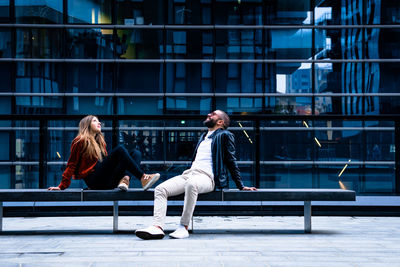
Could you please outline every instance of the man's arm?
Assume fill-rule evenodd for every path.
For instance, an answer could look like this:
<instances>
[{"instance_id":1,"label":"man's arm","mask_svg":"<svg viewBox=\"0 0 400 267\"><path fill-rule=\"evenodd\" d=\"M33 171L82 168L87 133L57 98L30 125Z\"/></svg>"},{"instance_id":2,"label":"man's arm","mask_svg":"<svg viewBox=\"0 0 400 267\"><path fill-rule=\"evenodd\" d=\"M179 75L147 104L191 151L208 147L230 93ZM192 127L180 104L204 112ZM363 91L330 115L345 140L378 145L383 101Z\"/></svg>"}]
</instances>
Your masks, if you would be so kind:
<instances>
[{"instance_id":1,"label":"man's arm","mask_svg":"<svg viewBox=\"0 0 400 267\"><path fill-rule=\"evenodd\" d=\"M236 158L235 154L236 152L234 136L233 134L228 132L227 134L224 134L224 141L223 139L224 144L225 162L226 165L236 185L236 186L239 190L252 191L256 190L256 188L254 187L245 187L242 182L239 168L238 167Z\"/></svg>"}]
</instances>

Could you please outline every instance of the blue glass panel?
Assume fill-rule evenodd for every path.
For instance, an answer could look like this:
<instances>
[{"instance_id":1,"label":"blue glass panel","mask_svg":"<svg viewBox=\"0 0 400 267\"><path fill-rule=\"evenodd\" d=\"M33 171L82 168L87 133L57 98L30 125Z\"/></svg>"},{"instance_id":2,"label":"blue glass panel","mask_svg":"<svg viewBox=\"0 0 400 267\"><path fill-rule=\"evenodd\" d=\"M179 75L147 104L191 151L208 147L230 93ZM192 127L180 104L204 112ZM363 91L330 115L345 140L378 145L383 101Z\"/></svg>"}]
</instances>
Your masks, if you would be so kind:
<instances>
[{"instance_id":1,"label":"blue glass panel","mask_svg":"<svg viewBox=\"0 0 400 267\"><path fill-rule=\"evenodd\" d=\"M31 28L29 29L16 29L16 57L21 58L61 58L63 49L61 47L61 29L37 29Z\"/></svg>"},{"instance_id":2,"label":"blue glass panel","mask_svg":"<svg viewBox=\"0 0 400 267\"><path fill-rule=\"evenodd\" d=\"M165 24L165 13L167 2L163 0L134 0L136 1L128 0L117 0L117 23L121 25L161 25Z\"/></svg>"},{"instance_id":3,"label":"blue glass panel","mask_svg":"<svg viewBox=\"0 0 400 267\"><path fill-rule=\"evenodd\" d=\"M216 30L216 58L221 59L261 59L263 56L263 41L262 30L242 30L230 29L228 30Z\"/></svg>"},{"instance_id":4,"label":"blue glass panel","mask_svg":"<svg viewBox=\"0 0 400 267\"><path fill-rule=\"evenodd\" d=\"M0 145L2 148L0 151L0 161L9 161L10 159L10 131L1 131L0 134Z\"/></svg>"},{"instance_id":5,"label":"blue glass panel","mask_svg":"<svg viewBox=\"0 0 400 267\"><path fill-rule=\"evenodd\" d=\"M72 58L80 58L84 59L87 58L102 59L113 58L114 56L113 29L68 29L67 44L67 57Z\"/></svg>"},{"instance_id":6,"label":"blue glass panel","mask_svg":"<svg viewBox=\"0 0 400 267\"><path fill-rule=\"evenodd\" d=\"M73 97L66 97L66 110L67 114L79 114L84 115L88 114L107 115L113 114L113 101L112 97L104 97L100 96L90 97L75 96Z\"/></svg>"},{"instance_id":7,"label":"blue glass panel","mask_svg":"<svg viewBox=\"0 0 400 267\"><path fill-rule=\"evenodd\" d=\"M168 12L167 24L178 24L199 25L212 24L212 4L210 0L202 1L178 1L169 1L168 4L169 6L165 8Z\"/></svg>"},{"instance_id":8,"label":"blue glass panel","mask_svg":"<svg viewBox=\"0 0 400 267\"><path fill-rule=\"evenodd\" d=\"M263 82L262 63L238 63L222 64L215 64L216 72L216 93L263 93Z\"/></svg>"},{"instance_id":9,"label":"blue glass panel","mask_svg":"<svg viewBox=\"0 0 400 267\"><path fill-rule=\"evenodd\" d=\"M112 64L98 63L89 64L91 63L80 64L72 63L67 65L67 73L66 90L67 92L78 93L88 92L92 93L96 92L99 93L103 93L112 92L113 72L113 68Z\"/></svg>"},{"instance_id":10,"label":"blue glass panel","mask_svg":"<svg viewBox=\"0 0 400 267\"><path fill-rule=\"evenodd\" d=\"M217 97L216 100L216 107L229 113L260 113L262 110L262 97Z\"/></svg>"},{"instance_id":11,"label":"blue glass panel","mask_svg":"<svg viewBox=\"0 0 400 267\"><path fill-rule=\"evenodd\" d=\"M236 156L238 161L254 161L255 150L256 150L255 146L257 145L255 142L255 132L253 126L253 122L249 121L240 121L232 120L228 129L228 130L234 134L236 146Z\"/></svg>"},{"instance_id":12,"label":"blue glass panel","mask_svg":"<svg viewBox=\"0 0 400 267\"><path fill-rule=\"evenodd\" d=\"M117 113L121 115L158 115L163 113L163 101L162 97L156 97L150 96L152 97L118 97L118 108Z\"/></svg>"},{"instance_id":13,"label":"blue glass panel","mask_svg":"<svg viewBox=\"0 0 400 267\"><path fill-rule=\"evenodd\" d=\"M0 22L9 22L9 0L0 0Z\"/></svg>"},{"instance_id":14,"label":"blue glass panel","mask_svg":"<svg viewBox=\"0 0 400 267\"><path fill-rule=\"evenodd\" d=\"M224 25L238 25L242 24L247 25L259 25L263 24L262 15L262 0L245 0L241 1L233 0L228 1L224 0L216 0L215 5L214 14L215 24Z\"/></svg>"},{"instance_id":15,"label":"blue glass panel","mask_svg":"<svg viewBox=\"0 0 400 267\"><path fill-rule=\"evenodd\" d=\"M213 32L210 30L186 30L188 31L180 30L167 30L167 34L166 55L167 58L186 59L190 59L213 58Z\"/></svg>"},{"instance_id":16,"label":"blue glass panel","mask_svg":"<svg viewBox=\"0 0 400 267\"><path fill-rule=\"evenodd\" d=\"M0 58L10 58L11 56L11 35L10 30L6 29L0 29L0 41L1 39L0 46ZM1 68L1 64L0 66Z\"/></svg>"},{"instance_id":17,"label":"blue glass panel","mask_svg":"<svg viewBox=\"0 0 400 267\"><path fill-rule=\"evenodd\" d=\"M313 184L312 165L303 165L294 164L296 165L284 164L274 164L272 165L262 165L260 173L260 188L311 188L315 187ZM337 186L332 188L339 188Z\"/></svg>"},{"instance_id":18,"label":"blue glass panel","mask_svg":"<svg viewBox=\"0 0 400 267\"><path fill-rule=\"evenodd\" d=\"M366 2L362 0L342 1L326 0L324 1L318 1L320 2L314 10L315 16L315 24L322 25L360 25L365 23L368 24L377 23L378 25L381 17L380 10L381 1L368 1ZM364 10L366 10L366 14L364 14Z\"/></svg>"},{"instance_id":19,"label":"blue glass panel","mask_svg":"<svg viewBox=\"0 0 400 267\"><path fill-rule=\"evenodd\" d=\"M166 159L164 147L168 142L164 141L165 136L163 127L164 125L164 121L158 120L138 120L134 121L130 120L124 120L119 122L120 132L120 138L124 139L120 143L124 143L125 147L130 148L134 148L140 151L142 155L142 167L154 169L152 166L151 161L162 161ZM153 129L148 131L147 127L151 127ZM156 172L158 172L162 169L160 169Z\"/></svg>"},{"instance_id":20,"label":"blue glass panel","mask_svg":"<svg viewBox=\"0 0 400 267\"><path fill-rule=\"evenodd\" d=\"M112 0L96 0L90 1L72 0L68 0L68 22L71 23L94 24L111 24L111 10Z\"/></svg>"},{"instance_id":21,"label":"blue glass panel","mask_svg":"<svg viewBox=\"0 0 400 267\"><path fill-rule=\"evenodd\" d=\"M158 59L163 58L163 34L161 30L141 29L133 29L129 30L117 30L118 40L117 38L116 53L117 58L126 59Z\"/></svg>"},{"instance_id":22,"label":"blue glass panel","mask_svg":"<svg viewBox=\"0 0 400 267\"><path fill-rule=\"evenodd\" d=\"M15 185L11 184L11 188L15 186L16 189L35 189L39 188L39 166L37 165L15 165L15 168L13 168L15 171Z\"/></svg>"},{"instance_id":23,"label":"blue glass panel","mask_svg":"<svg viewBox=\"0 0 400 267\"><path fill-rule=\"evenodd\" d=\"M14 188L14 185L11 184L11 172L12 166L0 166L0 189L9 189Z\"/></svg>"},{"instance_id":24,"label":"blue glass panel","mask_svg":"<svg viewBox=\"0 0 400 267\"><path fill-rule=\"evenodd\" d=\"M12 91L11 84L11 71L14 66L13 64L7 63L0 63L0 81L1 79L0 88L0 92L10 92Z\"/></svg>"},{"instance_id":25,"label":"blue glass panel","mask_svg":"<svg viewBox=\"0 0 400 267\"><path fill-rule=\"evenodd\" d=\"M117 92L134 93L163 93L163 71L164 65L162 64L143 63L135 64L130 63L128 64L121 64L117 65L118 81L118 85Z\"/></svg>"},{"instance_id":26,"label":"blue glass panel","mask_svg":"<svg viewBox=\"0 0 400 267\"><path fill-rule=\"evenodd\" d=\"M297 115L295 114L302 115L312 115L312 108L311 110L312 98L310 97L303 97L283 96L281 97L265 97L265 109L267 113L280 114Z\"/></svg>"},{"instance_id":27,"label":"blue glass panel","mask_svg":"<svg viewBox=\"0 0 400 267\"><path fill-rule=\"evenodd\" d=\"M29 23L40 24L38 23L50 24L54 23L57 24L61 24L63 21L63 1L57 0L43 0L39 1L35 0L15 0L15 15L17 23Z\"/></svg>"},{"instance_id":28,"label":"blue glass panel","mask_svg":"<svg viewBox=\"0 0 400 267\"><path fill-rule=\"evenodd\" d=\"M213 93L212 84L212 63L202 63L198 64L190 63L166 63L166 93Z\"/></svg>"},{"instance_id":29,"label":"blue glass panel","mask_svg":"<svg viewBox=\"0 0 400 267\"><path fill-rule=\"evenodd\" d=\"M317 145L314 140L314 135L309 131L295 131L281 130L271 129L267 127L263 127L261 132L260 139L260 147L267 148L269 149L260 149L260 156L261 160L266 161L283 161L306 160L313 160L313 151L317 149ZM291 125L289 123L287 127L296 127L296 125ZM301 126L297 126L300 130Z\"/></svg>"},{"instance_id":30,"label":"blue glass panel","mask_svg":"<svg viewBox=\"0 0 400 267\"><path fill-rule=\"evenodd\" d=\"M184 112L187 114L208 114L211 110L211 97L180 97L166 97L166 112L169 113L178 114Z\"/></svg>"}]
</instances>

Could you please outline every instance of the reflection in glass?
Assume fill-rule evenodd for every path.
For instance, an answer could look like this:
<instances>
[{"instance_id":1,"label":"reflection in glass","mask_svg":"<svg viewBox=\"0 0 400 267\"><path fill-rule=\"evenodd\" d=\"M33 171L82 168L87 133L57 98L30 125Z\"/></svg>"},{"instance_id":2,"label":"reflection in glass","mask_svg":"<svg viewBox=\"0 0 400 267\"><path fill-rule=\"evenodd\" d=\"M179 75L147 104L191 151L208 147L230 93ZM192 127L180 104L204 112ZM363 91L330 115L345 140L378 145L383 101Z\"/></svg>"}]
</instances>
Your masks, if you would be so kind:
<instances>
[{"instance_id":1,"label":"reflection in glass","mask_svg":"<svg viewBox=\"0 0 400 267\"><path fill-rule=\"evenodd\" d=\"M262 165L260 173L260 188L311 188L316 187L313 182L313 170L311 165L306 165L275 164L271 165ZM332 188L338 188L337 186Z\"/></svg>"},{"instance_id":2,"label":"reflection in glass","mask_svg":"<svg viewBox=\"0 0 400 267\"><path fill-rule=\"evenodd\" d=\"M118 81L118 92L131 93L161 93L163 90L163 71L164 65L162 64L143 63L135 64L130 63L128 64L121 64L117 65Z\"/></svg>"},{"instance_id":3,"label":"reflection in glass","mask_svg":"<svg viewBox=\"0 0 400 267\"><path fill-rule=\"evenodd\" d=\"M319 188L335 188L339 189L340 188L344 189L353 190L360 193L360 183L362 176L362 166L358 165L348 165L344 171L342 172L344 168L344 164L342 165L324 165L320 164L316 166L316 175ZM339 178L339 174L342 173Z\"/></svg>"},{"instance_id":4,"label":"reflection in glass","mask_svg":"<svg viewBox=\"0 0 400 267\"><path fill-rule=\"evenodd\" d=\"M142 29L134 29L130 30L118 30L117 33L118 37L117 41L116 50L117 57L123 59L158 59L163 58L163 38L162 31L158 30Z\"/></svg>"},{"instance_id":5,"label":"reflection in glass","mask_svg":"<svg viewBox=\"0 0 400 267\"><path fill-rule=\"evenodd\" d=\"M11 177L12 169L14 169L14 166L6 166L2 165L4 166L0 166L0 189L10 189L14 188L14 184L12 184Z\"/></svg>"},{"instance_id":6,"label":"reflection in glass","mask_svg":"<svg viewBox=\"0 0 400 267\"><path fill-rule=\"evenodd\" d=\"M280 97L265 97L265 108L267 113L279 114L298 115L312 115L312 108L311 110L312 98L310 97L303 97L284 96Z\"/></svg>"},{"instance_id":7,"label":"reflection in glass","mask_svg":"<svg viewBox=\"0 0 400 267\"><path fill-rule=\"evenodd\" d=\"M191 25L211 24L212 0L192 1L184 1L176 0L169 2L170 6L172 3L172 6L168 8L168 20L167 24L193 24Z\"/></svg>"},{"instance_id":8,"label":"reflection in glass","mask_svg":"<svg viewBox=\"0 0 400 267\"><path fill-rule=\"evenodd\" d=\"M212 93L212 80L212 63L201 63L197 64L191 63L166 63L166 93Z\"/></svg>"},{"instance_id":9,"label":"reflection in glass","mask_svg":"<svg viewBox=\"0 0 400 267\"><path fill-rule=\"evenodd\" d=\"M163 99L160 97L148 96L150 97L138 97L118 97L118 109L117 114L122 115L156 115L163 114Z\"/></svg>"},{"instance_id":10,"label":"reflection in glass","mask_svg":"<svg viewBox=\"0 0 400 267\"><path fill-rule=\"evenodd\" d=\"M109 58L113 58L114 49L113 36L113 30L107 29L69 29L67 37L67 56L71 58L91 58L96 59Z\"/></svg>"},{"instance_id":11,"label":"reflection in glass","mask_svg":"<svg viewBox=\"0 0 400 267\"><path fill-rule=\"evenodd\" d=\"M179 114L184 111L186 115L187 114L208 114L211 110L211 97L185 97L166 97L166 113L173 114Z\"/></svg>"},{"instance_id":12,"label":"reflection in glass","mask_svg":"<svg viewBox=\"0 0 400 267\"><path fill-rule=\"evenodd\" d=\"M35 0L15 0L15 15L17 23L48 24L61 24L63 21L63 1L57 0L43 0L39 1ZM1 7L1 0L0 5Z\"/></svg>"},{"instance_id":13,"label":"reflection in glass","mask_svg":"<svg viewBox=\"0 0 400 267\"><path fill-rule=\"evenodd\" d=\"M71 97L66 97L66 110L67 114L76 114L85 115L89 114L106 115L113 114L113 101L112 97L98 96L90 97L76 96Z\"/></svg>"},{"instance_id":14,"label":"reflection in glass","mask_svg":"<svg viewBox=\"0 0 400 267\"><path fill-rule=\"evenodd\" d=\"M15 89L17 93L27 93L27 96L16 96L16 112L19 114L41 114L39 113L52 114L62 112L63 100L61 96L30 96L29 93L59 93L63 92L63 73L62 64L46 63L32 63L18 62L15 83Z\"/></svg>"},{"instance_id":15,"label":"reflection in glass","mask_svg":"<svg viewBox=\"0 0 400 267\"><path fill-rule=\"evenodd\" d=\"M255 132L253 126L253 122L249 121L236 121L232 120L230 125L228 129L230 132L234 134L236 146L236 156L238 161L254 161L255 149L256 151Z\"/></svg>"},{"instance_id":16,"label":"reflection in glass","mask_svg":"<svg viewBox=\"0 0 400 267\"><path fill-rule=\"evenodd\" d=\"M216 30L216 58L221 59L261 59L263 51L262 52L263 43L262 30L238 30Z\"/></svg>"},{"instance_id":17,"label":"reflection in glass","mask_svg":"<svg viewBox=\"0 0 400 267\"><path fill-rule=\"evenodd\" d=\"M15 168L13 168L15 172L15 183L10 186L16 189L35 189L39 188L39 166L37 165L15 165Z\"/></svg>"},{"instance_id":18,"label":"reflection in glass","mask_svg":"<svg viewBox=\"0 0 400 267\"><path fill-rule=\"evenodd\" d=\"M170 158L166 159L165 153L164 146L168 144L171 140L164 142L165 134L163 130L164 121L158 120L142 120L138 121L128 120L124 120L119 122L119 126L120 132L119 131L120 143L124 144L128 149L135 149L139 150L142 155L142 166L146 168L152 169L153 164L147 164L143 163L143 161L156 161L173 160ZM146 128L151 126L151 129ZM160 168L157 172L158 172L162 169ZM172 158L172 152L170 155Z\"/></svg>"},{"instance_id":19,"label":"reflection in glass","mask_svg":"<svg viewBox=\"0 0 400 267\"><path fill-rule=\"evenodd\" d=\"M316 51L315 58L318 59L359 59L363 57L372 58L378 58L378 46L377 46L380 29L366 30L368 43L365 46L366 51L363 51L363 37L364 29L358 28L346 28L344 29L315 29L315 47Z\"/></svg>"},{"instance_id":20,"label":"reflection in glass","mask_svg":"<svg viewBox=\"0 0 400 267\"><path fill-rule=\"evenodd\" d=\"M260 97L217 97L216 100L216 107L229 113L260 113L262 110L262 98Z\"/></svg>"},{"instance_id":21,"label":"reflection in glass","mask_svg":"<svg viewBox=\"0 0 400 267\"><path fill-rule=\"evenodd\" d=\"M11 68L12 64L8 63L0 63L0 80L1 78L0 87L0 92L10 92L12 91L11 86Z\"/></svg>"},{"instance_id":22,"label":"reflection in glass","mask_svg":"<svg viewBox=\"0 0 400 267\"><path fill-rule=\"evenodd\" d=\"M167 33L167 37L166 54L167 58L177 58L186 59L184 58L192 59L213 58L213 35L212 31L208 30L190 30L186 31L180 30L176 30L172 31L168 30Z\"/></svg>"},{"instance_id":23,"label":"reflection in glass","mask_svg":"<svg viewBox=\"0 0 400 267\"><path fill-rule=\"evenodd\" d=\"M117 0L117 23L120 25L160 25L164 24L164 11L166 8L165 4L168 2L161 0L123 0Z\"/></svg>"},{"instance_id":24,"label":"reflection in glass","mask_svg":"<svg viewBox=\"0 0 400 267\"><path fill-rule=\"evenodd\" d=\"M314 136L311 131L291 131L285 130L279 131L275 130L271 130L267 128L261 131L260 140L260 147L268 147L268 149L261 149L260 154L261 160L266 161L280 161L303 160L313 160L313 152L316 148L316 145L314 141ZM299 125L298 128L304 128ZM289 125L292 127L297 125Z\"/></svg>"},{"instance_id":25,"label":"reflection in glass","mask_svg":"<svg viewBox=\"0 0 400 267\"><path fill-rule=\"evenodd\" d=\"M400 97L396 96L397 97L378 97L372 96L374 97L370 97L375 103L379 103L379 113L382 114L399 114L400 112Z\"/></svg>"},{"instance_id":26,"label":"reflection in glass","mask_svg":"<svg viewBox=\"0 0 400 267\"><path fill-rule=\"evenodd\" d=\"M21 58L60 58L62 55L61 40L60 42L61 35L61 31L58 29L41 29L28 28L24 29L16 29L16 57Z\"/></svg>"},{"instance_id":27,"label":"reflection in glass","mask_svg":"<svg viewBox=\"0 0 400 267\"><path fill-rule=\"evenodd\" d=\"M283 24L296 25L311 24L313 15L312 9L310 5L310 1L304 0L288 0L284 1L263 1L265 6L265 12L264 18L265 24Z\"/></svg>"},{"instance_id":28,"label":"reflection in glass","mask_svg":"<svg viewBox=\"0 0 400 267\"><path fill-rule=\"evenodd\" d=\"M94 24L111 24L111 8L112 0L94 0L90 1L72 0L68 0L68 22L71 23Z\"/></svg>"},{"instance_id":29,"label":"reflection in glass","mask_svg":"<svg viewBox=\"0 0 400 267\"><path fill-rule=\"evenodd\" d=\"M0 22L4 23L9 22L9 0L0 0Z\"/></svg>"},{"instance_id":30,"label":"reflection in glass","mask_svg":"<svg viewBox=\"0 0 400 267\"><path fill-rule=\"evenodd\" d=\"M216 72L216 92L223 93L263 93L263 87L262 64L258 63L232 63L228 64L215 64Z\"/></svg>"},{"instance_id":31,"label":"reflection in glass","mask_svg":"<svg viewBox=\"0 0 400 267\"><path fill-rule=\"evenodd\" d=\"M215 24L220 25L238 25L242 24L247 25L259 25L263 24L262 19L262 0L247 1L227 0L217 0L215 3Z\"/></svg>"},{"instance_id":32,"label":"reflection in glass","mask_svg":"<svg viewBox=\"0 0 400 267\"><path fill-rule=\"evenodd\" d=\"M283 30L265 30L264 34L265 44L265 55L267 59L309 59L312 55L312 29L285 29Z\"/></svg>"},{"instance_id":33,"label":"reflection in glass","mask_svg":"<svg viewBox=\"0 0 400 267\"><path fill-rule=\"evenodd\" d=\"M10 30L2 29L0 29L0 41L1 39L0 46L0 58L10 58L11 56L11 35Z\"/></svg>"},{"instance_id":34,"label":"reflection in glass","mask_svg":"<svg viewBox=\"0 0 400 267\"><path fill-rule=\"evenodd\" d=\"M66 86L67 86L66 91L72 93L93 92L101 93L112 92L113 70L111 64L100 63L96 63L90 64L89 63L83 64L72 63L67 65L67 70L66 79L67 77Z\"/></svg>"}]
</instances>

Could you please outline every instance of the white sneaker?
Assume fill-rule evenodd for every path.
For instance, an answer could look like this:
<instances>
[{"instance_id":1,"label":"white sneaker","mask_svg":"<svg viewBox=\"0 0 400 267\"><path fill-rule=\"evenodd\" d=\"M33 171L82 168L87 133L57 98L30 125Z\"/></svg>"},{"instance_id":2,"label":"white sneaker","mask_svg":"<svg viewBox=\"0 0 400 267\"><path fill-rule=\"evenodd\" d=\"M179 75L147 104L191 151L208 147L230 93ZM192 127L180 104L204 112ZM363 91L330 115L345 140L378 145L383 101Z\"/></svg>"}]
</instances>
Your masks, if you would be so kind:
<instances>
[{"instance_id":1,"label":"white sneaker","mask_svg":"<svg viewBox=\"0 0 400 267\"><path fill-rule=\"evenodd\" d=\"M164 238L165 234L164 234L163 230L155 226L151 226L143 229L139 229L135 231L136 236L142 239L148 240L151 239L160 239Z\"/></svg>"},{"instance_id":2,"label":"white sneaker","mask_svg":"<svg viewBox=\"0 0 400 267\"><path fill-rule=\"evenodd\" d=\"M189 237L189 233L187 229L184 227L186 226L180 225L174 232L169 235L171 238L180 239L187 238Z\"/></svg>"}]
</instances>

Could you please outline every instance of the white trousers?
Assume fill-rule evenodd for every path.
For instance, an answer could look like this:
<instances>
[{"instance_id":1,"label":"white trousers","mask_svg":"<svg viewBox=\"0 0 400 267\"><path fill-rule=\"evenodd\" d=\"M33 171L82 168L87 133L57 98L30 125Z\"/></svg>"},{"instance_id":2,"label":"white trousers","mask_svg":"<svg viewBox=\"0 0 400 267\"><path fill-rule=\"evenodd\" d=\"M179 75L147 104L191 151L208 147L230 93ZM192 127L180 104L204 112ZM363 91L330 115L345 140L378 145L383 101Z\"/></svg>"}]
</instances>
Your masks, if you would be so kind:
<instances>
[{"instance_id":1,"label":"white trousers","mask_svg":"<svg viewBox=\"0 0 400 267\"><path fill-rule=\"evenodd\" d=\"M198 194L207 193L214 190L214 179L207 173L199 169L189 169L184 171L181 175L176 176L167 180L156 187L154 193L154 202L153 225L163 228L164 226L167 210L167 200L169 196L175 196L184 193L184 205L180 223L183 225L188 226L192 217L197 200Z\"/></svg>"}]
</instances>

